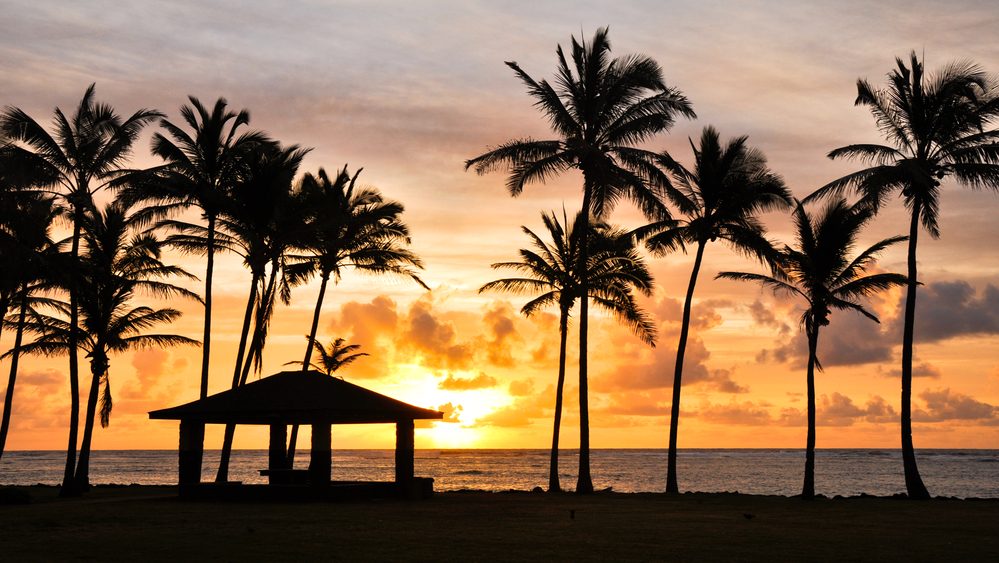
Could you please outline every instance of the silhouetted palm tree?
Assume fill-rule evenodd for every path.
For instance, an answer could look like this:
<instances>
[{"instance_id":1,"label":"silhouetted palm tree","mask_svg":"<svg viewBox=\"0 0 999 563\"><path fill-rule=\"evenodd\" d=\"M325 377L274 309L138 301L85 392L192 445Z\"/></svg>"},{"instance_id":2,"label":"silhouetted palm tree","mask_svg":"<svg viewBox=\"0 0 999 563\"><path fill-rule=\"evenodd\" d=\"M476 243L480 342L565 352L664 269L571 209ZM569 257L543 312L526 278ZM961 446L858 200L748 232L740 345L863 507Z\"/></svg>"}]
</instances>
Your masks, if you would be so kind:
<instances>
[{"instance_id":1,"label":"silhouetted palm tree","mask_svg":"<svg viewBox=\"0 0 999 563\"><path fill-rule=\"evenodd\" d=\"M318 355L318 363L305 364L300 361L288 362L284 365L303 365L306 369L310 368L324 373L329 376L333 376L338 370L349 365L361 357L370 355L362 352L354 353L360 349L360 345L348 345L343 337L330 341L328 348L318 341L312 340L313 347ZM307 341L310 336L306 335Z\"/></svg>"},{"instance_id":2,"label":"silhouetted palm tree","mask_svg":"<svg viewBox=\"0 0 999 563\"><path fill-rule=\"evenodd\" d=\"M560 351L549 481L549 492L561 491L558 475L558 454L566 359L566 349L570 311L577 300L581 299L585 291L598 307L613 314L626 324L645 342L653 346L656 330L651 318L638 307L633 298L632 289L650 297L653 289L652 276L635 248L633 234L613 229L602 223L591 224L589 237L583 233L588 216L580 211L571 226L563 216L564 228L553 214L542 213L542 219L552 241L551 246L527 227L521 228L532 240L534 250L520 249L521 262L494 263L491 267L516 271L525 277L501 279L485 284L478 292L493 290L517 293L542 294L522 306L521 313L529 317L541 309L557 304L559 309ZM589 283L583 284L579 258L584 237L590 248L586 273Z\"/></svg>"},{"instance_id":3,"label":"silhouetted palm tree","mask_svg":"<svg viewBox=\"0 0 999 563\"><path fill-rule=\"evenodd\" d=\"M904 241L906 237L892 237L876 243L851 259L860 231L874 216L871 207L849 207L845 200L839 199L829 203L817 217L810 216L799 201L793 215L796 230L797 248L786 246L773 258L771 276L750 273L721 272L715 278L755 281L777 293L802 297L809 305L800 319L808 340L807 387L807 420L806 461L802 497L808 499L814 498L814 479L816 420L814 370L822 370L816 351L820 327L828 325L831 309L854 310L877 322L877 317L865 309L858 299L870 296L880 291L905 284L905 276L893 273L863 275L876 256L893 244Z\"/></svg>"},{"instance_id":4,"label":"silhouetted palm tree","mask_svg":"<svg viewBox=\"0 0 999 563\"><path fill-rule=\"evenodd\" d=\"M4 452L13 406L14 391L24 330L28 316L38 304L50 304L50 299L35 294L44 289L47 276L46 260L58 249L49 236L55 219L63 211L54 205L54 198L33 192L2 192L4 198L0 205L0 327L7 323L7 312L12 309L16 312L16 320L10 321L14 324L15 338L13 347L4 355L12 358L4 402L3 418L0 424L0 458Z\"/></svg>"},{"instance_id":5,"label":"silhouetted palm tree","mask_svg":"<svg viewBox=\"0 0 999 563\"><path fill-rule=\"evenodd\" d=\"M226 232L228 244L244 258L244 263L251 271L251 282L233 379L233 388L245 384L252 366L262 369L262 355L277 295L286 303L290 301L290 291L282 272L289 251L300 246L307 228L308 211L300 194L293 189L295 174L308 150L293 146L282 148L275 143L259 146L248 159L244 177L231 193L231 206L224 217L218 219L220 229ZM222 483L228 479L228 468L234 425L227 425L217 480Z\"/></svg>"},{"instance_id":6,"label":"silhouetted palm tree","mask_svg":"<svg viewBox=\"0 0 999 563\"><path fill-rule=\"evenodd\" d=\"M527 138L507 142L479 157L466 161L466 170L473 167L481 175L503 166L511 171L507 185L512 196L519 195L526 184L545 181L554 176L576 168L583 174L583 212L598 219L604 219L622 196L632 200L651 218L668 217L668 212L656 195L659 190L670 191L668 179L652 164L655 154L635 146L671 128L677 116L696 117L687 99L678 90L665 86L660 66L650 57L635 55L611 59L607 28L598 30L589 44L572 39L571 62L558 46L559 65L554 87L544 80L535 81L514 62L506 63L527 86L529 95L536 100L535 104L546 116L557 139L541 141ZM587 387L587 301L584 297L581 301L580 322L580 471L576 490L580 493L593 492L589 469L589 441ZM585 271L587 247L584 243L580 258Z\"/></svg>"},{"instance_id":7,"label":"silhouetted palm tree","mask_svg":"<svg viewBox=\"0 0 999 563\"><path fill-rule=\"evenodd\" d=\"M109 377L110 355L152 346L199 345L197 341L183 336L168 334L144 334L146 330L160 324L169 323L180 317L181 312L173 308L154 309L147 306L132 306L135 297L148 296L169 299L184 297L201 301L198 295L162 280L176 276L197 279L179 267L163 265L158 241L151 233L135 234L125 210L119 203L112 203L101 212L88 213L84 222L83 239L86 250L80 260L79 304L81 319L78 340L90 361L92 379L88 399L84 433L75 477L78 490L85 490L89 485L89 456L95 419L99 416L102 428L108 426L113 405ZM32 327L33 332L41 334L39 338L23 347L23 352L49 355L68 353L71 325L60 319L49 318Z\"/></svg>"},{"instance_id":8,"label":"silhouetted palm tree","mask_svg":"<svg viewBox=\"0 0 999 563\"><path fill-rule=\"evenodd\" d=\"M939 237L938 216L941 181L950 176L961 185L977 189L999 190L999 132L984 130L999 118L999 88L996 81L978 66L967 62L951 63L935 76L927 77L917 55L912 51L909 68L901 58L896 58L897 68L889 74L889 84L885 89L876 88L865 80L858 80L858 96L854 104L868 107L890 145L860 144L843 147L829 153L828 157L862 161L870 167L831 182L804 200L852 192L860 194L863 202L878 209L897 192L910 213L906 304L905 308L902 355L901 439L906 488L910 498L925 499L930 497L919 475L912 439L911 420L911 401L913 337L917 279L916 247L920 223L934 239Z\"/></svg>"},{"instance_id":9,"label":"silhouetted palm tree","mask_svg":"<svg viewBox=\"0 0 999 563\"><path fill-rule=\"evenodd\" d=\"M32 118L18 108L8 106L0 115L0 133L12 143L7 149L16 169L30 171L35 176L31 182L36 188L51 189L66 200L73 223L71 258L69 266L70 326L78 327L77 291L75 269L79 252L80 226L85 214L93 209L92 194L120 175L142 128L163 115L157 111L142 109L123 121L110 106L94 102L95 85L91 84L72 117L67 118L59 108L55 109L54 136L50 134ZM60 496L76 496L80 492L73 486L79 419L79 371L77 354L76 329L69 333L69 367L71 402L70 425L66 464Z\"/></svg>"},{"instance_id":10,"label":"silhouetted palm tree","mask_svg":"<svg viewBox=\"0 0 999 563\"><path fill-rule=\"evenodd\" d=\"M148 206L141 212L147 216L164 216L195 206L201 210L201 217L206 226L203 237L197 240L186 234L178 236L179 247L185 252L205 255L207 259L204 300L205 305L200 398L207 398L210 354L211 350L212 288L216 239L216 220L226 211L231 191L243 173L247 156L258 145L269 142L265 134L258 131L245 131L237 135L239 128L249 123L249 112L244 109L237 113L227 110L227 101L220 97L210 112L195 96L189 96L190 106L182 106L180 111L184 120L193 131L189 133L164 118L160 123L170 137L155 133L152 140L152 153L164 159L167 164L151 170L139 178L130 178L130 185L121 191L119 197L127 203L142 202ZM157 226L181 228L189 224L182 221L163 221Z\"/></svg>"},{"instance_id":11,"label":"silhouetted palm tree","mask_svg":"<svg viewBox=\"0 0 999 563\"><path fill-rule=\"evenodd\" d=\"M661 155L660 162L675 178L680 196L672 199L685 218L681 220L667 220L653 223L639 230L639 237L645 239L647 248L656 256L662 256L680 249L686 252L687 245L696 245L696 255L685 299L674 373L667 475L667 492L678 492L676 457L683 361L688 337L693 293L707 243L721 239L737 252L763 259L771 255L772 247L764 236L764 228L755 215L759 213L788 208L791 204L791 196L782 179L768 168L763 153L746 145L747 137L738 137L721 146L718 132L710 125L703 130L699 148L690 141L696 161L693 170L688 170L666 154Z\"/></svg>"},{"instance_id":12,"label":"silhouetted palm tree","mask_svg":"<svg viewBox=\"0 0 999 563\"><path fill-rule=\"evenodd\" d=\"M411 243L408 228L400 219L404 209L401 203L384 199L377 189L355 186L360 170L351 177L345 166L332 181L322 168L316 176L306 172L299 187L305 208L310 216L299 245L304 253L290 256L286 271L291 285L301 284L318 274L320 278L320 287L308 339L304 360L298 363L308 370L312 351L317 350L316 337L322 305L330 278L337 285L345 269L352 268L363 274L389 275L414 281L422 287L428 289L414 271L423 267L420 257L405 247ZM299 426L295 424L289 438L288 459L289 469L293 464Z\"/></svg>"}]
</instances>

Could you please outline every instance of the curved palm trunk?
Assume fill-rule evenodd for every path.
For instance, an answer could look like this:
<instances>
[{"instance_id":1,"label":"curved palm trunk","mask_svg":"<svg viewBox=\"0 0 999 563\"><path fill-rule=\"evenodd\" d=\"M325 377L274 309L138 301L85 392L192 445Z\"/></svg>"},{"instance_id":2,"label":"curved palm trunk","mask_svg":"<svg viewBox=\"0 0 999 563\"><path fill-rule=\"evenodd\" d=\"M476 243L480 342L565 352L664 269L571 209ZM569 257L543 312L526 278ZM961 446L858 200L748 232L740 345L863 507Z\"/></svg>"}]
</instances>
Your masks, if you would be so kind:
<instances>
[{"instance_id":1,"label":"curved palm trunk","mask_svg":"<svg viewBox=\"0 0 999 563\"><path fill-rule=\"evenodd\" d=\"M814 373L817 355L817 344L819 325L808 331L808 340L809 354L807 368L807 421L806 458L802 498L810 500L814 498L814 474L815 458L816 416Z\"/></svg>"},{"instance_id":2,"label":"curved palm trunk","mask_svg":"<svg viewBox=\"0 0 999 563\"><path fill-rule=\"evenodd\" d=\"M205 315L203 337L203 351L201 379L200 399L206 398L208 394L208 385L211 339L212 301L212 285L214 261L214 249L215 217L210 217L208 221L207 244L207 262L204 303L205 307Z\"/></svg>"},{"instance_id":3,"label":"curved palm trunk","mask_svg":"<svg viewBox=\"0 0 999 563\"><path fill-rule=\"evenodd\" d=\"M560 351L559 368L554 415L554 424L550 466L549 485L549 492L560 492L558 463L559 453L559 441L565 374L568 327L568 319L569 309L562 306L560 314Z\"/></svg>"},{"instance_id":4,"label":"curved palm trunk","mask_svg":"<svg viewBox=\"0 0 999 563\"><path fill-rule=\"evenodd\" d=\"M100 385L100 378L105 368L103 368L104 362L99 361L96 355L91 360L91 366L92 380L88 396L86 415L84 421L84 429L75 476L76 485L79 491L86 491L90 489L89 476L89 460Z\"/></svg>"},{"instance_id":5,"label":"curved palm trunk","mask_svg":"<svg viewBox=\"0 0 999 563\"><path fill-rule=\"evenodd\" d=\"M696 256L687 291L684 306L681 330L678 346L674 374L671 410L666 493L679 493L678 487L676 465L677 449L677 439L680 409L681 382L685 350L689 332L692 298L704 251L705 241L699 241Z\"/></svg>"},{"instance_id":6,"label":"curved palm trunk","mask_svg":"<svg viewBox=\"0 0 999 563\"><path fill-rule=\"evenodd\" d=\"M303 372L308 371L316 335L325 292L327 287L330 273L324 272L321 276L321 283L308 340L306 353L303 362ZM297 439L299 428L299 424L293 424L289 439L286 467L293 470Z\"/></svg>"},{"instance_id":7,"label":"curved palm trunk","mask_svg":"<svg viewBox=\"0 0 999 563\"><path fill-rule=\"evenodd\" d=\"M590 183L585 177L584 172L585 189L582 209L585 215L585 220L580 241L579 257L580 262L579 266L581 291L579 350L579 399L580 421L579 470L576 489L577 494L588 494L594 491L590 473L589 452L588 381L587 372L588 294L589 283L588 276L588 238L591 194Z\"/></svg>"},{"instance_id":8,"label":"curved palm trunk","mask_svg":"<svg viewBox=\"0 0 999 563\"><path fill-rule=\"evenodd\" d=\"M82 213L76 203L74 213L74 223L69 276L70 310L69 361L69 370L71 401L70 423L66 462L63 480L59 495L63 497L79 496L80 492L75 485L76 445L77 447L80 403L79 388L79 367L77 354L78 344L78 337L77 333L79 322L77 282L77 265L79 250Z\"/></svg>"},{"instance_id":9,"label":"curved palm trunk","mask_svg":"<svg viewBox=\"0 0 999 563\"><path fill-rule=\"evenodd\" d=\"M919 223L921 212L921 203L917 200L913 205L910 229L908 255L908 278L904 324L902 356L901 433L901 443L905 481L908 497L912 499L924 500L931 498L920 477L916 462L912 437L911 411L912 369L915 307L916 302L917 278L916 247Z\"/></svg>"},{"instance_id":10,"label":"curved palm trunk","mask_svg":"<svg viewBox=\"0 0 999 563\"><path fill-rule=\"evenodd\" d=\"M237 355L232 386L233 390L240 385L240 376L242 363L248 337L250 323L252 319L253 306L257 293L257 285L261 276L253 274L250 291L247 302ZM228 482L228 470L235 425L226 424L219 466L215 482Z\"/></svg>"},{"instance_id":11,"label":"curved palm trunk","mask_svg":"<svg viewBox=\"0 0 999 563\"><path fill-rule=\"evenodd\" d=\"M0 423L0 458L2 458L8 433L13 404L13 396L19 360L19 351L22 343L23 329L25 324L27 307L27 282L22 282L21 301L22 305L18 318L18 323L15 335L15 340L12 355L11 365L7 388L5 395L3 417Z\"/></svg>"}]
</instances>

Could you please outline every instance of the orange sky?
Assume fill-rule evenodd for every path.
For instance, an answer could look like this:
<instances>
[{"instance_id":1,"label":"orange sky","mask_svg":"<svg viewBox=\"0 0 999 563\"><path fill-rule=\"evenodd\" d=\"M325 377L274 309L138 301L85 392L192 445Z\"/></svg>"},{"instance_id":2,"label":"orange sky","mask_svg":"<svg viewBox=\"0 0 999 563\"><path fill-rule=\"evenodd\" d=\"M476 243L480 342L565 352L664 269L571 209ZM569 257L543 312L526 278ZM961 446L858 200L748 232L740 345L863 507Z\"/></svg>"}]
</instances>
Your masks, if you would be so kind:
<instances>
[{"instance_id":1,"label":"orange sky","mask_svg":"<svg viewBox=\"0 0 999 563\"><path fill-rule=\"evenodd\" d=\"M569 175L510 199L501 173L480 177L463 171L463 162L510 138L549 138L545 123L504 61L513 60L536 79L553 76L556 46L609 24L614 54L645 53L663 65L667 82L686 93L699 116L649 144L688 164L692 158L687 140L713 124L725 138L746 134L799 198L856 166L827 160L827 151L851 143L880 141L868 111L853 107L858 76L881 85L895 58L917 48L931 72L950 60L971 59L999 73L999 43L981 40L996 35L999 16L990 2L845 3L723 2L591 2L287 2L250 8L239 2L138 2L114 12L103 2L8 1L0 30L0 104L20 107L41 122L49 122L54 106L70 111L90 83L97 82L97 97L127 115L141 107L159 108L177 123L188 93L210 105L219 95L252 112L251 124L285 143L313 147L302 170L364 167L360 180L403 202L430 293L411 285L349 275L327 294L319 337L343 337L371 354L343 372L347 380L421 406L446 408L457 422L417 430L417 447L549 447L558 348L556 313L527 319L517 313L525 298L476 291L497 276L488 264L512 259L527 242L519 226L541 229L540 211L579 208L580 177ZM921 237L914 408L916 447L999 448L999 229L993 219L999 196L947 187L942 196L940 240ZM684 379L680 447L802 447L804 443L804 345L796 323L801 310L749 284L711 280L719 270L751 270L755 267L719 245L709 246L695 296L695 318ZM658 346L652 350L610 319L596 316L591 324L591 438L593 447L666 447L671 380L680 312L693 257L681 254L650 261L660 289L646 304L661 327ZM818 447L898 447L900 292L871 303L883 324L838 312L820 336ZM116 405L109 429L94 432L97 449L172 448L176 443L176 422L148 420L147 412L197 398L200 350L177 348L112 357L111 378ZM65 448L69 406L66 358L22 360L8 449ZM250 275L229 256L217 264L211 393L228 386ZM317 289L315 285L295 290L291 306L279 308L265 354L265 375L301 358ZM336 428L334 448L391 447L395 430L388 426ZM906 213L895 200L864 235L863 245L906 231ZM578 445L576 382L568 386L562 446ZM201 311L188 304L174 332L200 338ZM239 429L235 447L266 447L266 430ZM640 214L624 201L610 219L625 228L640 225ZM791 243L788 217L766 217L774 237ZM880 268L904 272L904 247L885 253ZM153 165L145 138L136 151L135 166ZM170 259L203 276L203 263L174 255ZM209 430L206 447L218 447L222 436ZM3 333L0 349L10 348L13 334Z\"/></svg>"}]
</instances>

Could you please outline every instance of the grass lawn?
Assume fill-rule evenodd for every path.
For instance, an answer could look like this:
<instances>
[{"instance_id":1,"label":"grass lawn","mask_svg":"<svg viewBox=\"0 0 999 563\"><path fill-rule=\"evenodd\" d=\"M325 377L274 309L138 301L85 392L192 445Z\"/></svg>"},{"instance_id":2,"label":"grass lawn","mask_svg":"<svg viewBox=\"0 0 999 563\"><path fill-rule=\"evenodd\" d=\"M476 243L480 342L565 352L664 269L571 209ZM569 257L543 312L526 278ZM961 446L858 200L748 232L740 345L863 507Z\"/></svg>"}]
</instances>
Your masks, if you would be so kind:
<instances>
[{"instance_id":1,"label":"grass lawn","mask_svg":"<svg viewBox=\"0 0 999 563\"><path fill-rule=\"evenodd\" d=\"M210 561L214 562L293 561L728 561L990 561L999 553L999 500L967 501L937 499L923 502L877 498L823 499L807 502L794 498L705 493L680 495L600 493L584 497L571 494L453 492L435 494L431 500L312 503L179 502L172 487L95 488L81 499L58 500L56 488L22 487L32 495L32 504L0 506L0 560L7 562L58 561Z\"/></svg>"}]
</instances>

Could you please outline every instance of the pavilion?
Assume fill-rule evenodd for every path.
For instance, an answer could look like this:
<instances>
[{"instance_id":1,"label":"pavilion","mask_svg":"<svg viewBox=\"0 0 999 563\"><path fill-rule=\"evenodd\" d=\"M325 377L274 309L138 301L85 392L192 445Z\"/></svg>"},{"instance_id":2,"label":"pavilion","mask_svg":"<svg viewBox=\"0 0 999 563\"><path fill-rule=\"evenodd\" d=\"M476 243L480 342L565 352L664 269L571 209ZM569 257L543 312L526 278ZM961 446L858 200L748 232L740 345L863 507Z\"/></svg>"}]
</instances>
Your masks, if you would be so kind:
<instances>
[{"instance_id":1,"label":"pavilion","mask_svg":"<svg viewBox=\"0 0 999 563\"><path fill-rule=\"evenodd\" d=\"M323 500L369 496L425 497L431 495L433 479L414 478L415 420L441 420L444 413L414 406L316 371L285 371L184 405L150 412L150 419L180 420L179 461L179 484L181 498L289 498ZM266 425L270 427L268 466L261 474L268 476L269 485L228 486L201 481L205 424ZM358 483L330 482L332 461L331 426L335 424L373 424L390 423L396 424L395 483ZM312 426L311 461L308 470L295 471L286 466L287 426L296 424Z\"/></svg>"}]
</instances>

